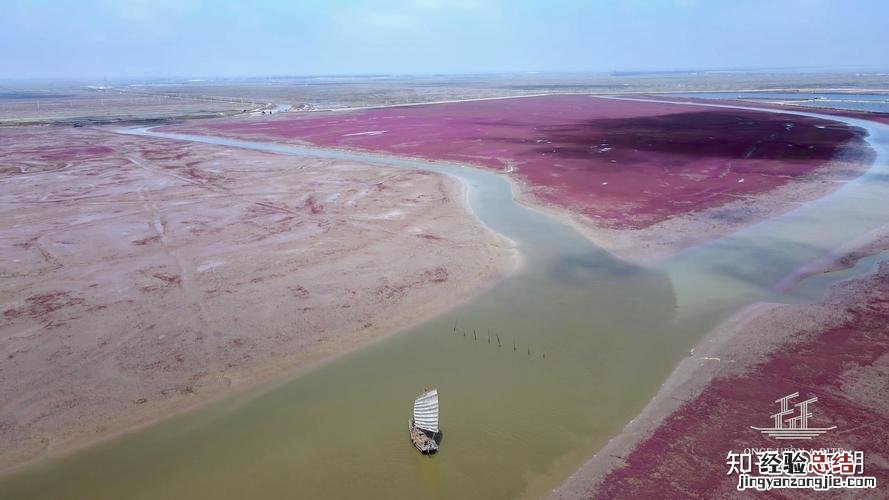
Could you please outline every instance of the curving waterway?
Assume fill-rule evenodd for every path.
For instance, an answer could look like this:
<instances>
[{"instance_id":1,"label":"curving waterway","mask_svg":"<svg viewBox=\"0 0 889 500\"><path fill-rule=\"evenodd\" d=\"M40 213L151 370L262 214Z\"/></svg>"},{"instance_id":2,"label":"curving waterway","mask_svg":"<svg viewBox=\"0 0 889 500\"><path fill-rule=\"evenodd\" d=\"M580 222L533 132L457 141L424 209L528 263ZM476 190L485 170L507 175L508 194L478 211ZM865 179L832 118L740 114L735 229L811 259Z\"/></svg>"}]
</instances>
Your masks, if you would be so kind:
<instances>
[{"instance_id":1,"label":"curving waterway","mask_svg":"<svg viewBox=\"0 0 889 500\"><path fill-rule=\"evenodd\" d=\"M648 269L616 260L561 222L515 202L507 179L496 173L472 168L358 153L132 129L123 133L207 143L285 154L331 158L430 170L458 177L467 184L471 208L486 225L516 242L524 263L518 271L487 292L451 312L352 353L295 378L170 419L146 429L0 479L0 496L14 498L509 498L541 496L564 479L640 411L680 359L716 323L747 303L760 300L791 302L819 300L830 284L866 267L806 280L792 294L778 295L771 285L794 269L846 241L889 222L887 210L889 127L877 123L799 112L866 128L878 158L869 173L822 199L707 245L695 248ZM407 424L413 397L425 386L437 386L441 395L442 452L431 458L419 455L408 440Z\"/></svg>"}]
</instances>

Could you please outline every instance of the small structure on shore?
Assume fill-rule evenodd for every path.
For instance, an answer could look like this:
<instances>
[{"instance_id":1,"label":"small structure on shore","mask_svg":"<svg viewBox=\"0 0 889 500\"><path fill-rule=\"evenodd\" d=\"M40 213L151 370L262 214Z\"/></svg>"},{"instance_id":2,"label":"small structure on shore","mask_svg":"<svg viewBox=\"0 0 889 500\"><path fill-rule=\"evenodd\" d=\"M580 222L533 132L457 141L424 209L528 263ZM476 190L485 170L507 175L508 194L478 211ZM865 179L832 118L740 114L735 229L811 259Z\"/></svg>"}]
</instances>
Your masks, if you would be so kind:
<instances>
[{"instance_id":1,"label":"small structure on shore","mask_svg":"<svg viewBox=\"0 0 889 500\"><path fill-rule=\"evenodd\" d=\"M411 440L416 448L422 453L427 454L438 452L438 443L436 439L439 435L439 403L437 390L426 388L423 393L416 398L413 407L413 417L410 421L409 428Z\"/></svg>"}]
</instances>

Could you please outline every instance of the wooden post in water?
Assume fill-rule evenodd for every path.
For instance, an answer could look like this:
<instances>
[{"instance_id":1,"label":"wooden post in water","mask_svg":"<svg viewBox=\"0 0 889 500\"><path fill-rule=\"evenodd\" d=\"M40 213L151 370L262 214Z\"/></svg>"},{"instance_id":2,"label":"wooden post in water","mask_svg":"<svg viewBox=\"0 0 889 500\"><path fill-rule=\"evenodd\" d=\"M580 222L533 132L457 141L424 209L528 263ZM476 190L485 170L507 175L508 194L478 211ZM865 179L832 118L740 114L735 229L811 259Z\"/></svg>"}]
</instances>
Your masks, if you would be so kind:
<instances>
[{"instance_id":1,"label":"wooden post in water","mask_svg":"<svg viewBox=\"0 0 889 500\"><path fill-rule=\"evenodd\" d=\"M489 328L487 332L488 334L487 340L490 345L491 339L490 334L490 330Z\"/></svg>"},{"instance_id":2,"label":"wooden post in water","mask_svg":"<svg viewBox=\"0 0 889 500\"><path fill-rule=\"evenodd\" d=\"M497 339L498 347L502 347L501 340L500 342L499 334L495 334Z\"/></svg>"},{"instance_id":3,"label":"wooden post in water","mask_svg":"<svg viewBox=\"0 0 889 500\"><path fill-rule=\"evenodd\" d=\"M475 329L473 330L474 336L474 340L477 341L477 333Z\"/></svg>"},{"instance_id":4,"label":"wooden post in water","mask_svg":"<svg viewBox=\"0 0 889 500\"><path fill-rule=\"evenodd\" d=\"M456 332L457 326L457 322L455 319L454 328L453 326L453 331Z\"/></svg>"}]
</instances>

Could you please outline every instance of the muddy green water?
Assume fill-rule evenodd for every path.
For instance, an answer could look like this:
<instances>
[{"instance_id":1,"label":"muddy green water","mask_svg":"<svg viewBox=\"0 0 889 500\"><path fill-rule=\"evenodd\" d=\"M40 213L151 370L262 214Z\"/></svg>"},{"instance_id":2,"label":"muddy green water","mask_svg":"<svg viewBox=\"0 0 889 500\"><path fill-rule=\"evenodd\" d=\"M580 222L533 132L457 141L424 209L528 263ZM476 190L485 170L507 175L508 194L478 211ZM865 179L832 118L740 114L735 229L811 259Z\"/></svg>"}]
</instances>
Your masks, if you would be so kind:
<instances>
[{"instance_id":1,"label":"muddy green water","mask_svg":"<svg viewBox=\"0 0 889 500\"><path fill-rule=\"evenodd\" d=\"M854 120L844 120L867 128L879 157L871 173L819 201L706 246L690 250L654 268L638 268L610 257L562 223L515 203L508 183L497 174L474 169L336 151L135 130L130 133L171 137L288 154L320 156L439 171L462 178L468 184L471 207L485 224L516 241L524 263L517 273L462 307L290 380L163 421L158 425L0 479L0 498L505 498L541 496L557 485L640 411L682 356L719 320L752 300L806 301L820 298L829 284L849 273L807 280L792 295L775 295L770 286L803 263L889 220L883 202L889 193L885 179L887 127ZM407 427L413 397L426 385L438 387L441 397L442 451L432 458L419 455L409 442Z\"/></svg>"}]
</instances>

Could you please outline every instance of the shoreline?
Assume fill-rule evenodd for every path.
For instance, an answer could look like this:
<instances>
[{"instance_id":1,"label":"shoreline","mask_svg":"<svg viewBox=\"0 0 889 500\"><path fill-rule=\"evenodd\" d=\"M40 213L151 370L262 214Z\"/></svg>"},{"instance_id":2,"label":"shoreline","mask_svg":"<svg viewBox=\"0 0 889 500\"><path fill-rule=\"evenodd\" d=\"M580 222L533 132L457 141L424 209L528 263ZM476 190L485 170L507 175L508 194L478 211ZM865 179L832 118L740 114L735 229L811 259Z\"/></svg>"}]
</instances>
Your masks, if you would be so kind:
<instances>
[{"instance_id":1,"label":"shoreline","mask_svg":"<svg viewBox=\"0 0 889 500\"><path fill-rule=\"evenodd\" d=\"M731 429L725 437L711 434L706 424L734 411L714 409L712 416L702 412L729 387L745 381L774 377L780 391L795 388L811 390L812 381L821 381L821 374L812 371L822 356L835 357L828 371L840 370L830 387L814 386L822 402L821 411L851 426L850 407L876 411L883 407L880 387L885 381L860 378L866 373L877 375L887 359L885 339L873 338L874 346L862 345L860 338L840 345L837 352L822 347L851 336L849 326L862 320L863 337L868 338L889 312L884 304L889 274L889 264L884 262L871 272L835 283L821 302L810 304L754 303L735 313L709 332L676 367L636 418L627 423L621 431L547 496L554 499L609 497L617 491L638 495L656 486L657 477L670 472L681 475L683 469L707 463L699 478L679 476L668 487L673 491L693 491L701 495L721 498L735 490L719 465L727 450L742 447L774 447L775 443L749 431L744 425ZM887 468L880 457L885 450L879 445L886 433L871 434L865 425L835 436L840 442L818 441L815 448L831 446L859 449L872 442L867 467L879 470L871 475L884 475ZM762 395L748 387L739 392L736 411L746 420L749 414L768 413L758 403L751 408L751 401L769 402L771 393ZM794 356L783 351L809 353L813 356L801 370L773 373L776 360ZM690 451L709 444L697 457L684 456ZM654 455L665 457L663 466L652 465ZM867 354L846 351L850 344L864 350Z\"/></svg>"},{"instance_id":2,"label":"shoreline","mask_svg":"<svg viewBox=\"0 0 889 500\"><path fill-rule=\"evenodd\" d=\"M805 309L807 305L761 302L749 304L722 321L694 345L689 354L678 363L668 377L638 415L631 420L612 438L549 494L547 498L562 499L597 496L605 483L613 473L631 465L627 461L630 455L662 429L668 418L675 417L684 406L699 396L717 379L744 371L771 354L779 347L800 336L799 328L780 327L768 329L749 327L773 323L789 315L800 315L796 320L812 330L831 328L840 320L825 311L831 304L848 300L857 284L870 279L879 279L880 270L874 270L839 282L828 289L822 302ZM822 257L801 267L778 282L774 288L779 291L790 291L806 277L853 268L860 260L889 250L889 224L874 230ZM808 201L813 201L839 188L847 182L864 174L875 164L875 151L864 138L867 153L860 153L857 162L851 162L858 167L856 174L843 180L832 180L837 184L832 188L811 192ZM860 113L850 112L850 118L868 119ZM818 112L814 110L796 108L804 112ZM779 112L783 109L776 106L770 109ZM835 116L844 118L838 111Z\"/></svg>"},{"instance_id":3,"label":"shoreline","mask_svg":"<svg viewBox=\"0 0 889 500\"><path fill-rule=\"evenodd\" d=\"M331 339L284 354L272 352L266 361L232 370L210 371L197 383L195 391L175 391L160 399L152 398L150 404L130 403L125 412L112 412L111 417L104 415L94 421L78 420L78 426L64 428L50 440L38 432L33 439L44 440L41 445L21 436L9 442L9 454L0 467L0 476L13 475L49 461L62 459L84 449L117 439L172 417L268 390L312 370L336 361L360 349L400 334L461 305L496 286L522 266L520 253L515 242L495 232L481 221L471 207L468 199L469 185L461 178L447 174L429 173L431 179L437 179L452 201L447 209L435 209L451 219L447 224L472 222L466 233L480 232L482 237L465 250L485 258L467 265L474 269L471 281L451 279L444 284L446 288L412 293L408 291L404 303L396 306L397 313L375 314L371 327L357 328L351 333L330 331ZM18 418L12 409L12 405L20 406L20 402L10 400L9 417ZM367 164L368 169L391 171L390 167ZM428 223L428 214L418 221ZM131 401L141 395L137 393L130 396Z\"/></svg>"},{"instance_id":4,"label":"shoreline","mask_svg":"<svg viewBox=\"0 0 889 500\"><path fill-rule=\"evenodd\" d=\"M229 404L247 397L259 396L312 371L336 362L362 349L405 333L415 327L459 307L479 295L495 287L518 269L522 264L517 255L512 269L493 280L476 287L469 296L463 297L447 306L404 324L397 328L335 351L331 354L319 356L283 371L272 369L258 371L269 375L259 375L252 381L244 380L236 384L237 389L224 390L201 401L184 403L180 405L173 404L163 413L153 415L96 437L77 441L54 449L49 453L9 467L0 468L0 478L21 473L47 462L64 459L86 449L115 441L164 421L193 412L205 410L217 405Z\"/></svg>"},{"instance_id":5,"label":"shoreline","mask_svg":"<svg viewBox=\"0 0 889 500\"><path fill-rule=\"evenodd\" d=\"M261 386L272 387L298 376L302 373L326 364L365 346L375 342L403 332L412 326L423 322L461 304L498 283L521 266L519 253L515 247L515 242L510 242L513 253L511 270L504 273L500 278L480 287L476 287L470 296L461 299L438 311L417 319L387 333L374 333L369 340L347 347L342 347L331 354L323 354L299 367L284 372L271 368L257 370L256 381L250 382L243 378L233 384L238 389L222 391L218 396L208 396L207 400L197 403L189 401L179 406L171 402L171 408L175 408L163 414L148 418L116 432L91 440L87 443L74 444L54 449L48 454L9 469L3 469L0 474L4 475L16 472L37 462L59 458L83 448L114 439L175 415L221 402L226 399L242 396L244 393L267 390ZM560 220L576 227L578 223L571 215L535 201L529 192L521 186L520 182L506 172L502 172L513 188L519 190L518 195L513 191L516 201L539 211L557 216ZM469 205L467 195L468 187L463 179L458 179L461 204L479 222L478 218ZM480 168L473 165L431 161L434 163L443 163L451 165L458 165L464 168ZM596 239L591 239L595 244L612 251ZM190 396L183 396L179 399L186 402ZM491 229L482 223L480 224L490 233ZM277 375L260 375L277 371ZM390 155L396 159L406 157ZM744 220L741 225L752 223ZM580 231L588 238L587 231ZM833 188L840 187L839 182ZM504 237L495 233L500 238Z\"/></svg>"},{"instance_id":6,"label":"shoreline","mask_svg":"<svg viewBox=\"0 0 889 500\"><path fill-rule=\"evenodd\" d=\"M514 200L523 206L554 218L573 228L594 245L627 262L638 265L651 265L691 248L729 235L745 227L786 213L797 207L825 196L841 188L846 183L863 175L874 165L875 153L864 137L853 144L845 145L839 156L805 176L763 193L741 199L719 206L675 216L643 229L612 229L596 225L590 217L538 199L530 186L515 176L513 167L496 170L478 164L432 159L414 155L395 155L382 151L319 145L300 139L290 139L285 143L301 147L337 151L349 154L369 155L385 159L418 161L442 166L473 169L496 173L510 184ZM277 142L249 137L242 140L273 144ZM738 219L738 210L754 212ZM731 218L721 217L724 213L731 213ZM774 110L762 109L767 113ZM221 135L233 138L238 136Z\"/></svg>"},{"instance_id":7,"label":"shoreline","mask_svg":"<svg viewBox=\"0 0 889 500\"><path fill-rule=\"evenodd\" d=\"M832 158L802 175L762 174L773 185L767 190L750 194L737 193L725 188L707 194L708 198L718 197L723 203L695 210L680 210L664 219L658 218L650 225L637 228L631 223L627 228L612 227L607 223L598 223L595 210L584 212L589 207L569 205L570 197L566 195L564 203L547 199L545 192L549 184L533 185L528 179L521 177L509 158L498 159L506 166L494 166L471 159L439 159L416 152L396 155L381 147L319 143L309 136L288 135L280 137L245 130L204 128L199 124L187 123L183 131L174 123L161 129L182 133L193 133L273 144L277 142L384 158L409 159L435 164L479 169L499 173L511 184L514 198L524 206L554 217L577 230L589 241L620 259L636 264L651 264L674 255L684 250L731 234L745 227L788 212L801 205L827 195L868 171L876 156L861 128L857 127L859 137L850 139L835 150ZM599 94L562 92L556 93L496 97L413 104L426 105L573 95L589 96L616 101L636 101L711 108L727 108L773 114L818 114L818 110L806 110L771 107L750 108L745 102L726 104L701 102L667 101L603 95ZM852 127L840 117L822 113L819 118ZM261 125L266 122L250 122ZM342 111L355 111L351 108Z\"/></svg>"},{"instance_id":8,"label":"shoreline","mask_svg":"<svg viewBox=\"0 0 889 500\"><path fill-rule=\"evenodd\" d=\"M720 372L724 357L735 354L727 348L744 328L758 318L765 317L785 304L758 302L746 306L721 322L706 334L677 365L640 413L630 421L598 451L547 496L553 499L565 499L585 497L600 486L611 472L626 464L625 460L630 453L651 436L667 418L682 407L685 402L699 395ZM777 345L782 339L761 335L750 344L763 348L766 340ZM725 363L736 363L735 359L726 358Z\"/></svg>"},{"instance_id":9,"label":"shoreline","mask_svg":"<svg viewBox=\"0 0 889 500\"><path fill-rule=\"evenodd\" d=\"M496 171L509 181L515 200L528 207L556 218L573 227L596 245L624 260L644 265L672 255L682 250L732 233L744 227L788 212L799 206L827 195L869 171L874 165L876 153L865 137L847 145L840 155L805 177L758 195L717 207L676 217L642 230L609 230L597 227L586 217L542 202L534 197L533 190L511 174L513 169L508 166ZM680 362L651 401L645 406L643 411L553 493L556 498L571 498L585 494L577 487L588 488L590 469L610 469L621 463L620 455L628 452L656 429L660 422L682 406L674 397L681 393L693 397L705 388L719 370L717 366L721 358L738 354L731 349L722 350L736 340L733 334L757 319L768 316L784 304L758 303L744 308L728 318L695 345L691 355ZM778 342L778 337L764 337L756 344L760 354L767 352L763 347ZM746 215L727 222L717 214L741 210ZM380 155L377 151L340 148L335 149ZM654 241L653 248L639 248L645 240ZM677 235L681 236L664 244L664 235ZM414 157L426 162L452 164L420 157ZM593 475L598 481L605 477L604 471ZM785 110L759 108L764 112L780 112ZM471 168L486 168L468 163L460 163ZM310 147L318 147L307 141L296 141ZM749 349L742 355L750 358L754 350ZM707 224L708 219L718 219L719 224ZM835 121L841 121L843 116L836 116Z\"/></svg>"},{"instance_id":10,"label":"shoreline","mask_svg":"<svg viewBox=\"0 0 889 500\"><path fill-rule=\"evenodd\" d=\"M797 328L778 327L769 329L748 327L781 320L786 315L801 314L797 320L813 330L830 328L839 321L825 310L830 303L850 300L843 292L868 279L878 279L879 270L859 275L830 286L822 303L805 310L806 305L759 302L748 305L722 321L694 345L688 356L682 359L639 414L627 424L600 449L550 493L549 498L561 499L596 496L612 474L629 465L626 459L642 445L646 444L668 419L678 414L685 404L695 400L718 378L743 371L774 352L777 347L800 335ZM777 291L789 291L806 277L853 268L861 259L889 251L889 224L868 233L821 258L805 265L785 277L774 286ZM869 156L868 167L845 181L851 180L867 172L875 161L875 152L864 138L869 153L859 156L859 161ZM844 181L809 199L817 199L840 187ZM860 113L851 113L853 118L868 119ZM818 112L814 110L796 108L806 112ZM783 109L775 106L772 110L779 112ZM844 118L838 111L834 116Z\"/></svg>"},{"instance_id":11,"label":"shoreline","mask_svg":"<svg viewBox=\"0 0 889 500\"><path fill-rule=\"evenodd\" d=\"M641 446L650 446L657 432L682 420L685 405L693 402L719 380L748 373L782 349L808 340L819 339L832 329L841 328L850 311L846 307L867 297L867 283L885 278L889 267L884 260L876 269L840 281L830 286L821 301L813 304L791 304L768 302L757 302L747 305L722 321L695 344L687 356L681 360L638 415L629 422L599 450L549 494L547 498L560 499L598 496L608 480L618 483L623 479L612 479L612 475L626 467L637 467L628 460ZM852 268L862 259L889 251L889 224L875 230L825 256L802 267L782 280L776 287L788 291L806 277Z\"/></svg>"},{"instance_id":12,"label":"shoreline","mask_svg":"<svg viewBox=\"0 0 889 500\"><path fill-rule=\"evenodd\" d=\"M845 148L841 158L834 159L806 176L758 195L747 197L719 206L676 216L642 229L614 229L598 226L589 217L537 199L529 186L507 173L503 173L514 187L514 196L518 202L533 209L557 218L574 228L594 245L627 262L639 265L651 265L689 249L730 235L748 226L779 216L807 203L829 195L851 181L867 173L874 164L875 151L864 141ZM745 213L738 218L738 212Z\"/></svg>"}]
</instances>

